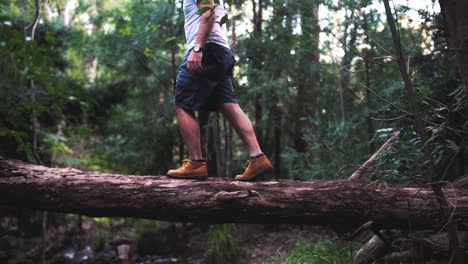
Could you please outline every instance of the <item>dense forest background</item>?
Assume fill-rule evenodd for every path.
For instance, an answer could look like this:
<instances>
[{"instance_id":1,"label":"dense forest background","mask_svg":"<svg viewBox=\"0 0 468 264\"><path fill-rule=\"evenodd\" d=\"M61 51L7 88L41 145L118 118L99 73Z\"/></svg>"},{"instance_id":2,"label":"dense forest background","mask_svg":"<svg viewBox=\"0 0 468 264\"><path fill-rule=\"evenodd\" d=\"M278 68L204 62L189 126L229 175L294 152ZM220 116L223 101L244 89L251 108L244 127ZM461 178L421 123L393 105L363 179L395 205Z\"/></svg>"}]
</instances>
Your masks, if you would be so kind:
<instances>
[{"instance_id":1,"label":"dense forest background","mask_svg":"<svg viewBox=\"0 0 468 264\"><path fill-rule=\"evenodd\" d=\"M467 88L466 40L461 40L449 8L436 1L391 1L390 6L402 53L397 50L383 1L347 1L237 0L224 4L229 13L227 22L228 36L238 61L234 70L235 92L241 105L253 122L261 147L274 163L273 179L313 180L348 177L396 131L402 131L398 141L382 154L365 177L384 183L419 183L450 182L467 174L468 92ZM186 50L181 0L119 0L44 0L38 1L0 0L0 156L56 167L72 167L88 170L143 175L162 175L186 157L171 102L177 76L177 69ZM231 178L241 170L248 153L224 116L212 113L206 129L204 144L212 175ZM5 208L5 214L18 222L19 227L4 241L20 238L26 251L34 247L24 238L37 236L48 226L57 226L72 220L82 224L83 218L70 215L52 215L47 219L43 213ZM231 236L236 226L222 225L203 228L210 231L211 238L232 249L235 245ZM100 219L108 226L112 221L125 224L133 229L162 224L128 219ZM8 250L0 252L14 263L23 263L28 256ZM103 249L108 235L102 235L95 246ZM408 93L408 77L414 96Z\"/></svg>"}]
</instances>

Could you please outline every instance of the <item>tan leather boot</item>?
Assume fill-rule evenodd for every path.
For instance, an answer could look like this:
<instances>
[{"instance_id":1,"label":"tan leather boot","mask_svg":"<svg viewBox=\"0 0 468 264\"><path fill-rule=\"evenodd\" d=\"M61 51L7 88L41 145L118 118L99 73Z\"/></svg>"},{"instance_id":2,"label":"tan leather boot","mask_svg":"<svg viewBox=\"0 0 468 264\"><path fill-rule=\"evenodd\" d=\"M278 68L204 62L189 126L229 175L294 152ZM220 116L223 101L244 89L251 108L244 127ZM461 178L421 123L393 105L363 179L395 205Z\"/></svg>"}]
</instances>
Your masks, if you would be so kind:
<instances>
[{"instance_id":1,"label":"tan leather boot","mask_svg":"<svg viewBox=\"0 0 468 264\"><path fill-rule=\"evenodd\" d=\"M263 174L271 171L273 167L268 159L265 155L256 158L252 158L247 161L245 165L246 169L242 175L237 175L235 178L236 181L251 181L255 180L255 178Z\"/></svg>"},{"instance_id":2,"label":"tan leather boot","mask_svg":"<svg viewBox=\"0 0 468 264\"><path fill-rule=\"evenodd\" d=\"M172 169L167 172L166 174L168 177L182 179L206 179L208 174L206 162L190 161L192 160L186 159L185 159L180 167L176 169Z\"/></svg>"}]
</instances>

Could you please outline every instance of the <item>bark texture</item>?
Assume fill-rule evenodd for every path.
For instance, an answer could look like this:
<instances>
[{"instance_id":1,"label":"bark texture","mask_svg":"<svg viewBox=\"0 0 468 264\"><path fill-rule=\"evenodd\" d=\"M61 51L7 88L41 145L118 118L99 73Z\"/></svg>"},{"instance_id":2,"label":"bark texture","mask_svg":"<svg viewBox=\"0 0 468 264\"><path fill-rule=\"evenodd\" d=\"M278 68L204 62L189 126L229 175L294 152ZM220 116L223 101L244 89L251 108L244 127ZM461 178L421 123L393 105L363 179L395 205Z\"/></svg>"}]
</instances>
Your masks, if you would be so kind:
<instances>
[{"instance_id":1,"label":"bark texture","mask_svg":"<svg viewBox=\"0 0 468 264\"><path fill-rule=\"evenodd\" d=\"M33 165L0 157L0 204L69 213L74 213L92 216L117 216L143 218L185 222L228 223L293 223L329 226L343 232L350 231L369 221L373 221L373 228L406 228L410 223L412 229L431 228L445 224L439 218L438 202L431 189L411 186L384 186L365 180L323 180L306 182L290 181L258 182L254 183L234 182L221 178L214 178L206 181L176 180L160 176L131 176L81 171L67 168L62 169ZM468 189L448 189L444 189L447 200L457 208L452 215L455 223L468 222Z\"/></svg>"},{"instance_id":2,"label":"bark texture","mask_svg":"<svg viewBox=\"0 0 468 264\"><path fill-rule=\"evenodd\" d=\"M468 1L464 0L439 0L439 1L444 18L448 33L449 48L457 53L457 62L459 69L460 77L465 89L465 103L468 108L468 17L466 13L468 9Z\"/></svg>"},{"instance_id":3,"label":"bark texture","mask_svg":"<svg viewBox=\"0 0 468 264\"><path fill-rule=\"evenodd\" d=\"M364 246L359 249L356 253L355 262L355 264L368 264L378 260L385 255L389 247L389 246L376 235L373 235L370 240L364 244Z\"/></svg>"}]
</instances>

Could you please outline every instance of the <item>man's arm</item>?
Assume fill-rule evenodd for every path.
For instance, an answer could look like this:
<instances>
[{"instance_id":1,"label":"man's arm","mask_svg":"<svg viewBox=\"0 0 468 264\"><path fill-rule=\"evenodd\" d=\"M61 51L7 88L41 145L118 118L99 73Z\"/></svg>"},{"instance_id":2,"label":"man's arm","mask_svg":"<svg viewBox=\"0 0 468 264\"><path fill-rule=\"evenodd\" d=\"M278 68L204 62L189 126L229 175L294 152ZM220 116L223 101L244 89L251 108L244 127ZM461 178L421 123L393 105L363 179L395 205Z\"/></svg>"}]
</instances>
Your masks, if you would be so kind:
<instances>
[{"instance_id":1,"label":"man's arm","mask_svg":"<svg viewBox=\"0 0 468 264\"><path fill-rule=\"evenodd\" d=\"M199 46L203 47L205 45L208 38L212 31L216 18L216 14L209 10L201 14L201 20L197 35L196 42ZM199 72L203 70L202 65L202 61L203 51L195 52L192 50L187 62L187 67L189 71ZM214 7L214 0L209 0L211 4L203 4L202 1L204 0L197 0L197 4L199 8L207 7L212 8Z\"/></svg>"}]
</instances>

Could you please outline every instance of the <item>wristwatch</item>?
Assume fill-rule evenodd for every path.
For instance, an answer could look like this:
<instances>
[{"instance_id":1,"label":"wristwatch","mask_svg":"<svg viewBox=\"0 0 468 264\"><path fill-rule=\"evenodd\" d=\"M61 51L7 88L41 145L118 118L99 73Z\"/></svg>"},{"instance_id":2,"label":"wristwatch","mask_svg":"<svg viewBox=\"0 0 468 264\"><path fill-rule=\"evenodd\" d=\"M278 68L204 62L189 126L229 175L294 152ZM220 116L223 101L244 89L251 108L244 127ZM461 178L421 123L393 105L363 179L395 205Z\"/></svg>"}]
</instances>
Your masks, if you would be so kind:
<instances>
[{"instance_id":1,"label":"wristwatch","mask_svg":"<svg viewBox=\"0 0 468 264\"><path fill-rule=\"evenodd\" d=\"M203 49L199 44L195 44L193 47L193 51L196 53L198 53L202 51L203 51Z\"/></svg>"}]
</instances>

